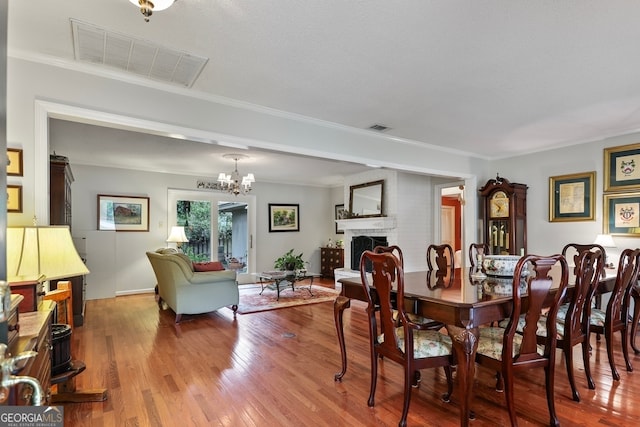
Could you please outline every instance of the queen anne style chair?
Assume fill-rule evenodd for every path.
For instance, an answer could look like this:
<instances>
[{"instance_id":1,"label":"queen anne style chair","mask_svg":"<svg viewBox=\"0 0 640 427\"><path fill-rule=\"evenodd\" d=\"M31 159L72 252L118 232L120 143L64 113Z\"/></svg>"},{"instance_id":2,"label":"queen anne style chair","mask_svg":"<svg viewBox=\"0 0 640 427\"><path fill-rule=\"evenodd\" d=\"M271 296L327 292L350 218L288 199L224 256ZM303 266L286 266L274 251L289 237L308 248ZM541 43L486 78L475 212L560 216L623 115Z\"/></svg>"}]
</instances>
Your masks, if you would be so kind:
<instances>
[{"instance_id":1,"label":"queen anne style chair","mask_svg":"<svg viewBox=\"0 0 640 427\"><path fill-rule=\"evenodd\" d=\"M561 305L559 309L556 322L557 332L557 347L563 350L568 377L572 392L573 401L580 401L580 397L575 384L573 365L573 349L575 345L581 344L584 368L589 389L595 389L595 384L590 371L589 356L590 347L589 342L589 323L592 299L596 291L605 262L604 254L596 248L595 252L584 250L577 256L575 270L575 281L569 303ZM547 337L546 322L546 315L538 323L538 342L543 345Z\"/></svg>"},{"instance_id":2,"label":"queen anne style chair","mask_svg":"<svg viewBox=\"0 0 640 427\"><path fill-rule=\"evenodd\" d=\"M631 289L630 295L633 299L634 303L633 317L631 329L631 346L635 354L640 354L640 348L636 346L636 341L635 341L638 328L638 323L640 320L640 286L636 281Z\"/></svg>"},{"instance_id":3,"label":"queen anne style chair","mask_svg":"<svg viewBox=\"0 0 640 427\"><path fill-rule=\"evenodd\" d=\"M482 267L479 263L479 257L489 254L489 248L488 244L484 243L472 243L469 247L469 259L472 268L477 266Z\"/></svg>"},{"instance_id":4,"label":"queen anne style chair","mask_svg":"<svg viewBox=\"0 0 640 427\"><path fill-rule=\"evenodd\" d=\"M568 280L568 269L566 259L560 254L546 257L534 255L527 255L521 258L516 266L513 281L526 280L526 304L523 304L520 286L512 286L513 308L506 328L496 327L480 327L476 362L497 372L499 381L504 380L504 394L512 426L517 426L517 421L514 398L514 374L521 370L544 367L547 399L551 426L559 426L554 404L554 378L556 335L556 317L560 302L564 296ZM554 295L546 319L547 336L543 346L538 343L537 330L542 311L551 295ZM554 281L549 272L557 264L560 268L560 278L556 279L557 287L554 286ZM516 332L522 314L524 319L522 334ZM529 270L526 277L521 278L523 272Z\"/></svg>"},{"instance_id":5,"label":"queen anne style chair","mask_svg":"<svg viewBox=\"0 0 640 427\"><path fill-rule=\"evenodd\" d=\"M454 252L452 247L448 244L436 245L432 244L427 247L427 262L428 270L451 270L452 275L455 267L454 260Z\"/></svg>"},{"instance_id":6,"label":"queen anne style chair","mask_svg":"<svg viewBox=\"0 0 640 427\"><path fill-rule=\"evenodd\" d=\"M631 372L633 368L630 362L628 352L628 332L627 328L630 296L633 286L637 286L638 272L640 265L640 249L625 249L620 256L615 284L605 311L594 307L591 311L589 331L605 335L608 358L614 380L619 381L620 377L615 365L613 349L613 336L615 332L619 331L621 335L622 349L627 371Z\"/></svg>"},{"instance_id":7,"label":"queen anne style chair","mask_svg":"<svg viewBox=\"0 0 640 427\"><path fill-rule=\"evenodd\" d=\"M374 407L379 361L381 356L398 363L404 367L404 403L401 417L398 426L405 427L410 404L412 380L416 371L441 366L445 368L448 388L442 399L448 402L453 389L451 366L453 360L451 339L446 335L430 329L421 324L412 321L404 306L404 273L399 259L388 252L377 254L372 251L364 251L360 261L360 270L362 283L367 300L367 312L369 324L371 371L371 382L368 406ZM392 297L393 277L396 281L399 324L394 319L394 310L392 306ZM371 280L366 270L366 261L372 265Z\"/></svg>"}]
</instances>

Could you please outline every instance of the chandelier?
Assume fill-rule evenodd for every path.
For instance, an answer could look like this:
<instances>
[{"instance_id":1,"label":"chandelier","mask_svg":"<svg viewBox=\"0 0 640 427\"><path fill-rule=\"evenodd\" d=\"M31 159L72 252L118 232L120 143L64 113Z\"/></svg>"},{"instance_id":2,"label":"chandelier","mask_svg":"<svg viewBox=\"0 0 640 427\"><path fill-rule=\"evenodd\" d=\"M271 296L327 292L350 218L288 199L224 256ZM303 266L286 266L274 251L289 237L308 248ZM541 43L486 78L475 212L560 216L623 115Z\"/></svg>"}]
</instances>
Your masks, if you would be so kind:
<instances>
[{"instance_id":1,"label":"chandelier","mask_svg":"<svg viewBox=\"0 0 640 427\"><path fill-rule=\"evenodd\" d=\"M133 4L139 6L141 12L144 16L146 22L149 22L149 18L153 13L155 11L159 11L164 10L170 7L176 0L128 0Z\"/></svg>"},{"instance_id":2,"label":"chandelier","mask_svg":"<svg viewBox=\"0 0 640 427\"><path fill-rule=\"evenodd\" d=\"M230 175L223 172L220 173L217 180L220 184L220 189L235 195L244 194L248 194L251 190L251 184L256 181L252 172L242 177L238 171L237 166L238 160L248 159L248 156L241 154L226 154L222 157L229 159L233 159L235 162L235 169Z\"/></svg>"}]
</instances>

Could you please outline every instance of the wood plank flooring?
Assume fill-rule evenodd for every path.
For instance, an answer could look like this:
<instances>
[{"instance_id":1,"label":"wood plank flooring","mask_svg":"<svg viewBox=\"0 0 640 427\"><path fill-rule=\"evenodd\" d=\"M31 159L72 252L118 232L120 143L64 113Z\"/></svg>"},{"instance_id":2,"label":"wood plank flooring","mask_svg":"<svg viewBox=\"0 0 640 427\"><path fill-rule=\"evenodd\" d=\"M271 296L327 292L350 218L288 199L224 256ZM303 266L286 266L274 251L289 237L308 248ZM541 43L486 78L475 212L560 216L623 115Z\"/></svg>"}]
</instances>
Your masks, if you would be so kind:
<instances>
[{"instance_id":1,"label":"wood plank flooring","mask_svg":"<svg viewBox=\"0 0 640 427\"><path fill-rule=\"evenodd\" d=\"M382 360L375 407L367 407L370 372L364 304L355 301L345 315L345 330L348 349L348 372L342 382L334 382L333 376L340 368L340 358L333 318L333 307L331 302L237 316L235 320L230 309L225 308L210 314L186 317L176 329L173 324L174 314L169 310L160 311L152 294L87 301L85 324L74 329L72 337L72 357L85 361L88 369L77 377L78 390L107 387L109 396L106 402L64 404L65 426L181 426L332 426L397 426L402 400L402 371L394 362ZM576 376L582 400L579 404L572 401L563 360L558 350L556 374L556 407L562 426L640 426L640 356L631 356L636 372L625 372L618 336L615 353L622 381L612 382L604 341L598 342L593 337L592 363L597 390L587 390L578 346L575 350ZM459 402L456 389L449 405L438 398L446 387L443 370L423 370L421 388L414 389L408 420L408 426L459 426ZM541 370L518 378L516 403L520 426L544 426L548 423L543 374ZM479 368L475 383L474 427L509 425L503 394L495 392L493 373Z\"/></svg>"}]
</instances>

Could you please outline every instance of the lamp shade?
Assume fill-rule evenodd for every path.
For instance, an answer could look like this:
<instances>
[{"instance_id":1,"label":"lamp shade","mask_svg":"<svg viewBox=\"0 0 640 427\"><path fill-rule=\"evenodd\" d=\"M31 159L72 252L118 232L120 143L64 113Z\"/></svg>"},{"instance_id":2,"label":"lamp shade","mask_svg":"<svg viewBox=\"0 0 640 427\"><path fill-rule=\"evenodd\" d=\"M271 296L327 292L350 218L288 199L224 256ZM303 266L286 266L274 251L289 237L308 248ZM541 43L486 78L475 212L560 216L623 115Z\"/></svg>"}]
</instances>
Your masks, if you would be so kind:
<instances>
[{"instance_id":1,"label":"lamp shade","mask_svg":"<svg viewBox=\"0 0 640 427\"><path fill-rule=\"evenodd\" d=\"M617 247L611 235L607 234L598 234L594 242L594 244L598 244L603 247L606 248L613 248Z\"/></svg>"},{"instance_id":2,"label":"lamp shade","mask_svg":"<svg viewBox=\"0 0 640 427\"><path fill-rule=\"evenodd\" d=\"M186 236L185 231L183 226L173 226L171 230L170 234L167 240L165 241L172 243L180 243L187 242L189 241Z\"/></svg>"},{"instance_id":3,"label":"lamp shade","mask_svg":"<svg viewBox=\"0 0 640 427\"><path fill-rule=\"evenodd\" d=\"M40 282L71 277L88 274L89 271L77 252L72 240L68 226L33 226L29 227L7 227L7 278L9 282L32 281Z\"/></svg>"}]
</instances>

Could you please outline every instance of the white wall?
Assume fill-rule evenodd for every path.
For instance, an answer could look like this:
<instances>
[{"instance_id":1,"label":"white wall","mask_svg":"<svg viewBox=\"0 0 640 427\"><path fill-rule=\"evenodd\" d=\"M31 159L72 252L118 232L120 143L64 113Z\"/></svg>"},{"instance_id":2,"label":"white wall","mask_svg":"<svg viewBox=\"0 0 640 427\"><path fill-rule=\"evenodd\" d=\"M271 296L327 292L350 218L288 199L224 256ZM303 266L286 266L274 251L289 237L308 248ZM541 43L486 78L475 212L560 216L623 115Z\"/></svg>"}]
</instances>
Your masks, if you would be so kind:
<instances>
[{"instance_id":1,"label":"white wall","mask_svg":"<svg viewBox=\"0 0 640 427\"><path fill-rule=\"evenodd\" d=\"M603 182L604 148L635 143L640 140L639 133L589 143L492 162L491 167L502 176L513 182L528 184L527 198L528 248L529 253L545 254L558 253L566 243L592 243L597 235L603 232ZM549 177L590 171L596 171L595 221L565 222L549 222ZM623 249L640 247L640 238L613 236L618 248L614 249L607 249L607 253L617 262L617 257Z\"/></svg>"},{"instance_id":2,"label":"white wall","mask_svg":"<svg viewBox=\"0 0 640 427\"><path fill-rule=\"evenodd\" d=\"M87 299L107 298L125 294L150 291L156 285L153 273L144 252L166 246L168 213L168 188L196 189L196 177L74 165L71 160L71 167L76 180L72 185L72 234L77 238L84 238L88 268L92 271L87 277ZM304 253L304 259L310 261L310 271L319 271L319 247L330 237L334 235L332 193L331 189L257 182L252 193L256 198L257 212L257 232L253 242L257 248L256 271L272 270L274 259L291 248ZM150 211L149 232L119 232L97 231L97 194L136 196L148 196L150 200ZM270 233L268 229L268 203L292 203L300 205L300 232L288 232Z\"/></svg>"}]
</instances>

